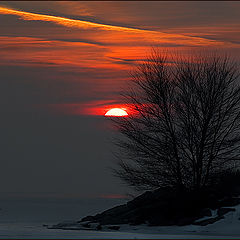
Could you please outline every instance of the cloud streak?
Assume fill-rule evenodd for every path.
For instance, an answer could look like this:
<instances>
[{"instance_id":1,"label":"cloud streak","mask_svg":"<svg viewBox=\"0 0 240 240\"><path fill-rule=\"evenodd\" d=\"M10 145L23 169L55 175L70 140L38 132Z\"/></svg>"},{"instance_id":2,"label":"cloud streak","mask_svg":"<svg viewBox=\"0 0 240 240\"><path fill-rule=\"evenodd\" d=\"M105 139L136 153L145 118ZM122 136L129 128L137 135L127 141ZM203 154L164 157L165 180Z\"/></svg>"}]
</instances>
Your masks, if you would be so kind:
<instances>
[{"instance_id":1,"label":"cloud streak","mask_svg":"<svg viewBox=\"0 0 240 240\"><path fill-rule=\"evenodd\" d=\"M13 15L19 16L24 20L29 20L34 21L34 20L51 22L68 27L77 27L85 29L92 28L97 28L105 30L121 31L134 32L150 32L154 33L154 31L138 29L136 28L124 27L111 25L96 23L88 21L79 20L62 17L49 15L32 13L28 12L11 9L10 8L0 7L0 14Z\"/></svg>"},{"instance_id":2,"label":"cloud streak","mask_svg":"<svg viewBox=\"0 0 240 240\"><path fill-rule=\"evenodd\" d=\"M114 31L124 33L129 33L136 34L139 38L139 34L144 37L153 41L157 41L164 42L162 41L171 42L177 41L176 40L182 44L189 45L220 45L224 44L223 42L201 38L202 37L194 37L186 36L179 34L174 34L164 33L157 31L147 30L130 27L124 27L112 25L96 23L94 22L79 20L62 17L43 14L40 14L23 11L16 10L4 7L0 7L0 14L7 15L12 15L19 16L21 19L29 21L39 21L50 22L67 27L73 28L86 29L97 29L107 31Z\"/></svg>"}]
</instances>

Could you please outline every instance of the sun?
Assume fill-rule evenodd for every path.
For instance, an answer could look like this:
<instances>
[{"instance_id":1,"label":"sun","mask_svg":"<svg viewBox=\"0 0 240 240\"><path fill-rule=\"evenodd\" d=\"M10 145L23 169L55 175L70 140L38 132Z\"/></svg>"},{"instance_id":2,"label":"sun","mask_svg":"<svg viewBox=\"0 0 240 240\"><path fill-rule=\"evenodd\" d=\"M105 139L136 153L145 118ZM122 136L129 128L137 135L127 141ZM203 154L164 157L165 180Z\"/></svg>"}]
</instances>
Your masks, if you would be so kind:
<instances>
[{"instance_id":1,"label":"sun","mask_svg":"<svg viewBox=\"0 0 240 240\"><path fill-rule=\"evenodd\" d=\"M110 110L106 112L105 116L110 117L121 117L128 116L128 113L124 110L120 108L114 108L110 109Z\"/></svg>"}]
</instances>

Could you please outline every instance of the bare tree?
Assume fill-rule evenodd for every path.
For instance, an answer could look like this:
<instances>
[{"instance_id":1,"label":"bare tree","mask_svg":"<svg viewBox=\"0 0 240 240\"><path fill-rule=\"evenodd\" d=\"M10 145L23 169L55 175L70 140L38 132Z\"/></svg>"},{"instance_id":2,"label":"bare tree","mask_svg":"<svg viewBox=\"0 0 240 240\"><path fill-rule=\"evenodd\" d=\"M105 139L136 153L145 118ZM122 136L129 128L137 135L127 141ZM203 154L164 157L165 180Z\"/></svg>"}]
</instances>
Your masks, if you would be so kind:
<instances>
[{"instance_id":1,"label":"bare tree","mask_svg":"<svg viewBox=\"0 0 240 240\"><path fill-rule=\"evenodd\" d=\"M198 190L214 183L223 172L236 169L240 156L240 89L238 81L238 71L237 66L229 57L216 54L209 55L205 54L193 56L187 59L182 57L174 61L154 51L145 62L138 65L132 76L133 87L124 96L130 109L128 117L112 119L118 129L123 136L117 143L120 148L119 157L119 167L115 171L116 175L138 190L147 189L155 189L161 187L172 187L181 190Z\"/></svg>"}]
</instances>

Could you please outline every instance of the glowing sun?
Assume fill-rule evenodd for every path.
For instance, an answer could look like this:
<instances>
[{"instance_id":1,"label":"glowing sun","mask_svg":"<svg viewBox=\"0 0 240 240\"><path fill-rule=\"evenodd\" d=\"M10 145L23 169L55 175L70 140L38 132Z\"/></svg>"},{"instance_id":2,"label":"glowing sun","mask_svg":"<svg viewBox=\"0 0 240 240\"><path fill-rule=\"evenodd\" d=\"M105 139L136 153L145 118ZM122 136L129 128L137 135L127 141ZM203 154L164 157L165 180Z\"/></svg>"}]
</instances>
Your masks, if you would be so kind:
<instances>
[{"instance_id":1,"label":"glowing sun","mask_svg":"<svg viewBox=\"0 0 240 240\"><path fill-rule=\"evenodd\" d=\"M106 112L105 116L117 117L121 117L129 115L128 114L126 111L120 108L114 108L110 109L110 110Z\"/></svg>"}]
</instances>

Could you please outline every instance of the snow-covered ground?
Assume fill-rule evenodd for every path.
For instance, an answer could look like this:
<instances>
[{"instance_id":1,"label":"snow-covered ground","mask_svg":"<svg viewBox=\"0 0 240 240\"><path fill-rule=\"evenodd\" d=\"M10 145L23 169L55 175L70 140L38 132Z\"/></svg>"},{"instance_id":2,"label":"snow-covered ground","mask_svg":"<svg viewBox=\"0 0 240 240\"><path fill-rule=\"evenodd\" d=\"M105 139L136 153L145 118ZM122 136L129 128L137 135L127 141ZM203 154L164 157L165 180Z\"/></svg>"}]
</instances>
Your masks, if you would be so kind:
<instances>
[{"instance_id":1,"label":"snow-covered ground","mask_svg":"<svg viewBox=\"0 0 240 240\"><path fill-rule=\"evenodd\" d=\"M205 226L190 225L186 226L171 226L167 227L163 226L159 227L139 226L132 227L130 226L122 226L121 231L125 232L125 231L138 233L151 234L157 234L157 238L223 238L227 239L232 238L240 238L240 204L236 208L235 206L236 212L230 212L226 214L224 219L220 220L216 223Z\"/></svg>"},{"instance_id":2,"label":"snow-covered ground","mask_svg":"<svg viewBox=\"0 0 240 240\"><path fill-rule=\"evenodd\" d=\"M82 201L78 202L47 202L43 203L34 201L28 202L13 202L7 205L2 202L0 202L2 209L0 212L0 238L5 239L31 239L35 238L42 239L112 239L193 239L229 239L240 238L240 205L235 207L236 211L227 213L223 219L213 224L202 226L191 225L187 226L151 227L144 225L137 226L121 225L119 231L107 230L105 226L101 231L48 229L42 225L44 224L56 224L65 219L68 220L80 219L81 217L86 216L86 212L93 214L120 203L120 201L108 202L107 204L105 200L99 206L99 200L96 200L91 203L91 201L85 202Z\"/></svg>"},{"instance_id":3,"label":"snow-covered ground","mask_svg":"<svg viewBox=\"0 0 240 240\"><path fill-rule=\"evenodd\" d=\"M219 239L220 238L226 239L233 238L240 239L240 205L234 207L235 211L230 212L226 214L224 218L215 223L204 226L193 225L183 226L172 226L150 227L146 225L131 226L129 225L120 225L120 230L114 232L108 230L108 226L103 226L103 230L99 231L87 231L86 236L82 237L85 238L87 237L92 238L136 238L134 239L143 238L151 239L158 238L162 238L164 239L169 238L173 238L177 239L182 238L196 238L194 239L210 238L214 239L215 238ZM212 212L214 218L217 214L216 210ZM76 224L76 229L80 225ZM68 230L71 231L79 231L77 230ZM62 231L68 231L67 229ZM201 220L208 218L206 217Z\"/></svg>"},{"instance_id":4,"label":"snow-covered ground","mask_svg":"<svg viewBox=\"0 0 240 240\"><path fill-rule=\"evenodd\" d=\"M198 229L191 226L187 227L152 227L142 226L136 227L122 226L122 231L96 231L74 230L68 230L46 229L41 226L31 225L22 225L17 225L7 226L1 225L0 238L5 239L60 239L201 239L205 238L210 239L239 239L240 235L233 232L229 229L225 232L222 228L219 233L214 227L214 232L205 227ZM228 229L228 226L224 224L224 229Z\"/></svg>"}]
</instances>

